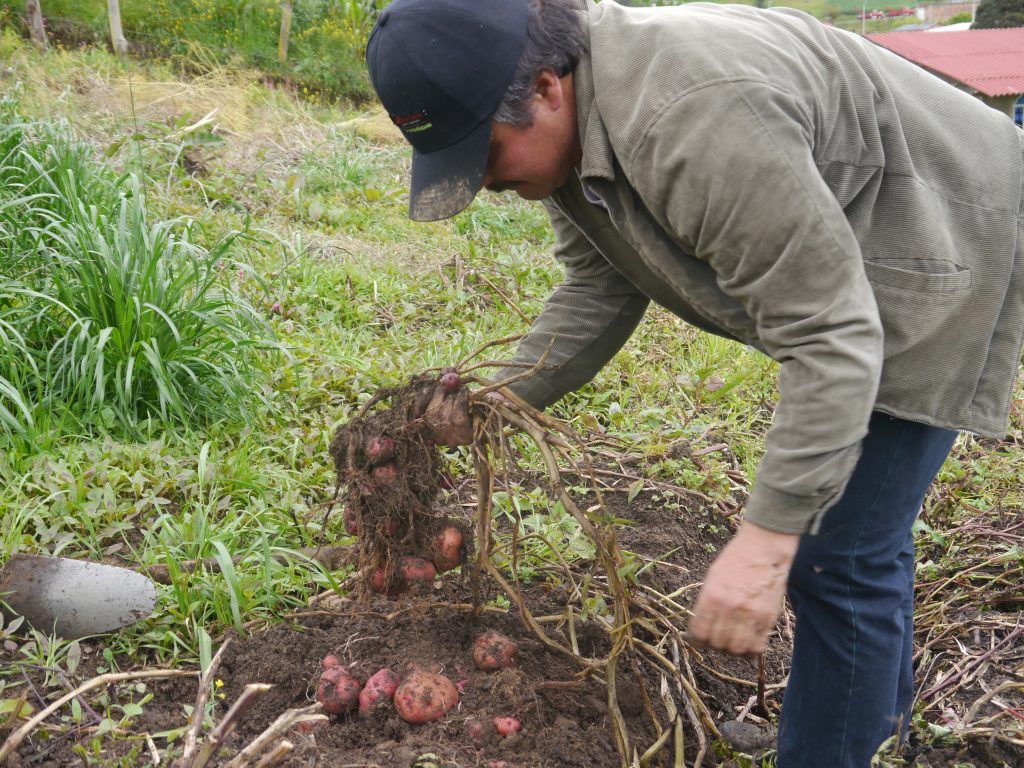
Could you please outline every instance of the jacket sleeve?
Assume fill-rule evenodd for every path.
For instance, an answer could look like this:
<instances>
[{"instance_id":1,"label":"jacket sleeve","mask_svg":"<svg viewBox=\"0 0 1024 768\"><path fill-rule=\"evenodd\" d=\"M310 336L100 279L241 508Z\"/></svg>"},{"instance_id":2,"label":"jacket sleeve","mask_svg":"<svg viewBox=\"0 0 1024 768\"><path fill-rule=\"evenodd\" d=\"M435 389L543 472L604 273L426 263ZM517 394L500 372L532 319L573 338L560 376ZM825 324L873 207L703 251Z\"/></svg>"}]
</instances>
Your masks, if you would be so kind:
<instances>
[{"instance_id":1,"label":"jacket sleeve","mask_svg":"<svg viewBox=\"0 0 1024 768\"><path fill-rule=\"evenodd\" d=\"M626 168L629 180L664 228L712 266L720 289L744 305L768 354L781 364L778 403L745 515L748 520L774 531L793 533L813 532L824 511L839 497L853 471L877 393L883 357L882 328L874 297L864 272L859 246L842 210L819 173L812 154L813 122L799 101L768 83L736 81L713 84L670 101L638 137Z\"/></svg>"},{"instance_id":2,"label":"jacket sleeve","mask_svg":"<svg viewBox=\"0 0 1024 768\"><path fill-rule=\"evenodd\" d=\"M510 389L536 407L543 408L590 381L624 344L641 320L649 301L596 250L579 230L548 200L546 205L556 236L554 254L564 268L564 279L547 300L541 313L517 348L513 362L535 365L543 358L543 363L532 376L509 385ZM518 366L499 370L494 378L499 381L522 374L526 369Z\"/></svg>"}]
</instances>

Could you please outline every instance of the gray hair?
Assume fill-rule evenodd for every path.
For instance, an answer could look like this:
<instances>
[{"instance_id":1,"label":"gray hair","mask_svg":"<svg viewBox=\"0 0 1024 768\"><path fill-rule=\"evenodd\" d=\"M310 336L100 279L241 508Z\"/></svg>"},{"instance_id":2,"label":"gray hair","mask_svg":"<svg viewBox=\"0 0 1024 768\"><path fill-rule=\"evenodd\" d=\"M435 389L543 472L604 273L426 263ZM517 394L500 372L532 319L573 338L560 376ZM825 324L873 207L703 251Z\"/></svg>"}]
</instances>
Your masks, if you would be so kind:
<instances>
[{"instance_id":1,"label":"gray hair","mask_svg":"<svg viewBox=\"0 0 1024 768\"><path fill-rule=\"evenodd\" d=\"M513 78L493 116L493 121L511 124L519 128L529 127L533 120L531 101L536 80L545 70L551 70L561 77L573 70L585 48L585 37L580 16L580 0L529 0L529 11L527 37Z\"/></svg>"}]
</instances>

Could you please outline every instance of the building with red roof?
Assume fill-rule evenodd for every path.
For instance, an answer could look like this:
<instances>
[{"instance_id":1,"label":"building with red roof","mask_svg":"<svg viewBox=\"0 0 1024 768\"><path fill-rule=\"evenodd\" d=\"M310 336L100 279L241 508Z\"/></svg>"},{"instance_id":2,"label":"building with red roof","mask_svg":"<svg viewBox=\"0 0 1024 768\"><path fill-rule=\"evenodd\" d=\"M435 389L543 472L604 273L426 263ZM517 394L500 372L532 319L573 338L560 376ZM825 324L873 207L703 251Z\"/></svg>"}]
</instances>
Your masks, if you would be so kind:
<instances>
[{"instance_id":1,"label":"building with red roof","mask_svg":"<svg viewBox=\"0 0 1024 768\"><path fill-rule=\"evenodd\" d=\"M1021 125L1024 121L1024 27L998 29L968 30L938 34L927 32L896 32L869 34L868 38L875 43L892 51L962 89L980 98L991 106L1005 113Z\"/></svg>"}]
</instances>

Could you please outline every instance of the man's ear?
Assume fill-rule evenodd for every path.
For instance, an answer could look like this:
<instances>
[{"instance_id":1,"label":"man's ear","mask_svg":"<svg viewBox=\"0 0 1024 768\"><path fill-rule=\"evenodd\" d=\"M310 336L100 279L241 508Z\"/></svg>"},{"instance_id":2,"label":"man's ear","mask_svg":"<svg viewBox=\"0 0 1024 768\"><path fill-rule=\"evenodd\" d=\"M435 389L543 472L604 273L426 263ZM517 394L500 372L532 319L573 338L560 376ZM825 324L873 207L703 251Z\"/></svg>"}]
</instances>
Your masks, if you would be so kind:
<instances>
[{"instance_id":1,"label":"man's ear","mask_svg":"<svg viewBox=\"0 0 1024 768\"><path fill-rule=\"evenodd\" d=\"M545 70L536 78L534 90L534 98L542 101L549 110L556 111L562 107L565 96L561 80L553 70Z\"/></svg>"}]
</instances>

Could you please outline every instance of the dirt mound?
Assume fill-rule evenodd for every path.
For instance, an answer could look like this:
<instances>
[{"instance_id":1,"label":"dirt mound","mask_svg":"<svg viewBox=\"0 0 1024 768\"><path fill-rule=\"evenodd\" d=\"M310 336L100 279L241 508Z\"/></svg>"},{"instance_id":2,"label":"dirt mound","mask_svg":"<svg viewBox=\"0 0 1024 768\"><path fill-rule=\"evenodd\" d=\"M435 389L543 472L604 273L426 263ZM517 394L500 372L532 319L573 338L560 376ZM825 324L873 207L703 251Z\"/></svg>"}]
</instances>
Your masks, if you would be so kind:
<instances>
[{"instance_id":1,"label":"dirt mound","mask_svg":"<svg viewBox=\"0 0 1024 768\"><path fill-rule=\"evenodd\" d=\"M441 671L460 687L460 704L437 722L414 726L401 721L390 704L367 715L345 714L307 732L296 731L288 736L297 748L283 765L293 768L340 765L411 768L421 756L433 754L439 767L505 765L509 768L534 768L614 766L619 759L608 717L606 685L598 676L580 677L580 662L545 646L524 627L517 614L488 605L478 620L472 619L471 590L463 578L453 574L435 582L428 595L394 601L381 596L336 602L331 610L313 611L248 638L236 638L225 654L217 677L224 682L214 718L220 718L247 683L262 682L275 686L253 708L228 747L231 752L254 737L286 709L312 704L323 657L333 653L363 679L385 666L402 673L415 663ZM615 492L605 498L615 515L641 523L622 530L623 543L631 553L657 563L649 571L663 590L677 590L699 580L727 534L720 518L710 526L708 512L683 508L668 513L659 499L646 491L627 503L626 492ZM733 718L755 692L756 665L748 661L691 652L688 659L710 710L723 720ZM641 657L636 664L620 664L617 683L620 710L637 742L652 743L658 736L646 711L638 674L649 692L659 690L661 671ZM156 731L184 725L182 706L195 698L195 681L190 680L157 683L138 729ZM491 673L475 670L470 651L476 637L491 627L516 640L521 648L516 667ZM565 588L538 583L522 590L527 607L557 636L568 642L568 627L557 622L568 600ZM610 650L609 634L598 618L574 625L576 643L582 656L601 657ZM788 649L777 637L769 658L770 682L780 679ZM491 722L498 716L514 716L523 722L521 733L499 738ZM694 731L686 731L687 759L692 761L699 747ZM476 740L467 732L474 720L485 723L486 737ZM664 719L664 708L655 700L653 709ZM500 595L492 589L483 599L492 601Z\"/></svg>"}]
</instances>

